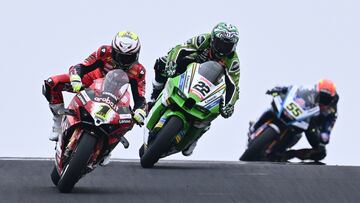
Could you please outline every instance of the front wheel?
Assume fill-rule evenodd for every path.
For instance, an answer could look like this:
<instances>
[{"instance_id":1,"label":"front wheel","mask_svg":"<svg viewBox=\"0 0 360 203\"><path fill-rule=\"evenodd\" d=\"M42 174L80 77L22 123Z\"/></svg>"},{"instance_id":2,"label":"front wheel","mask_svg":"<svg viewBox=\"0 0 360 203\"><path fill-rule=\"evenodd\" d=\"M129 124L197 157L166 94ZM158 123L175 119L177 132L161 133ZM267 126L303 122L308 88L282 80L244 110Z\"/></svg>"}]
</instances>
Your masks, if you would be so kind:
<instances>
[{"instance_id":1,"label":"front wheel","mask_svg":"<svg viewBox=\"0 0 360 203\"><path fill-rule=\"evenodd\" d=\"M141 158L143 156L145 149L145 145L143 144L139 150L139 157Z\"/></svg>"},{"instance_id":2,"label":"front wheel","mask_svg":"<svg viewBox=\"0 0 360 203\"><path fill-rule=\"evenodd\" d=\"M84 132L76 148L72 154L68 165L64 168L57 186L60 192L67 193L71 191L76 183L81 177L83 174L85 169L86 169L89 159L90 159L93 152L95 146L97 142L97 138Z\"/></svg>"},{"instance_id":3,"label":"front wheel","mask_svg":"<svg viewBox=\"0 0 360 203\"><path fill-rule=\"evenodd\" d=\"M182 130L183 126L182 120L178 117L177 116L173 116L169 118L169 119L157 134L155 140L149 145L147 149L142 155L140 161L142 167L145 168L149 168L153 167L156 162L160 159L160 157L170 149L172 142L175 136Z\"/></svg>"},{"instance_id":4,"label":"front wheel","mask_svg":"<svg viewBox=\"0 0 360 203\"><path fill-rule=\"evenodd\" d=\"M273 140L275 140L277 133L273 128L269 127L268 127L250 143L248 147L245 152L244 152L240 158L241 161L259 161L261 158L262 154L270 144L271 144Z\"/></svg>"},{"instance_id":5,"label":"front wheel","mask_svg":"<svg viewBox=\"0 0 360 203\"><path fill-rule=\"evenodd\" d=\"M60 179L60 175L59 175L57 170L56 167L57 166L54 166L51 174L51 179L54 185L57 186Z\"/></svg>"}]
</instances>

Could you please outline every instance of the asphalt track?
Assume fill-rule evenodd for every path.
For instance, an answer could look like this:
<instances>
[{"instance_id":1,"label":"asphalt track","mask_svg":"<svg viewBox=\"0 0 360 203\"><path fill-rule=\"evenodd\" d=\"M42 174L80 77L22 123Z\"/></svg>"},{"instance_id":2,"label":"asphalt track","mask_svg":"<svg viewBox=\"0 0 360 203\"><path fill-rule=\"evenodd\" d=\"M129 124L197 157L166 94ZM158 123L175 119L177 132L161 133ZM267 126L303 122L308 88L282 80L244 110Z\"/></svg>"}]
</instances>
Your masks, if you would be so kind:
<instances>
[{"instance_id":1,"label":"asphalt track","mask_svg":"<svg viewBox=\"0 0 360 203\"><path fill-rule=\"evenodd\" d=\"M161 162L152 169L142 169L137 160L122 160L116 161L105 167L98 168L79 181L72 193L68 194L60 194L50 179L50 172L53 166L53 160L13 160L1 159L0 164L0 202L59 202L63 203L74 202L94 202L98 203L111 202L202 202L208 203L213 202L221 203L226 202L353 202L360 202L360 167L315 165L283 164L228 162L185 162L175 161Z\"/></svg>"}]
</instances>

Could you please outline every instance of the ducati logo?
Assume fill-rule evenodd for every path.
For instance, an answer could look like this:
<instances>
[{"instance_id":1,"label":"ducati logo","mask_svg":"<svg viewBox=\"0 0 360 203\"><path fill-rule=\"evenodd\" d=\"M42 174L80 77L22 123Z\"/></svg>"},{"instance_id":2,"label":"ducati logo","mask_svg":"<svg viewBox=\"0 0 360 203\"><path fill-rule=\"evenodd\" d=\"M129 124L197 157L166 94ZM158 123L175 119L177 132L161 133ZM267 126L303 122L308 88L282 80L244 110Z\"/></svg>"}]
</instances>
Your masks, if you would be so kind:
<instances>
[{"instance_id":1,"label":"ducati logo","mask_svg":"<svg viewBox=\"0 0 360 203\"><path fill-rule=\"evenodd\" d=\"M96 97L93 99L97 102L102 102L107 104L113 109L116 111L118 111L119 107L113 102L111 101L109 97L105 98Z\"/></svg>"}]
</instances>

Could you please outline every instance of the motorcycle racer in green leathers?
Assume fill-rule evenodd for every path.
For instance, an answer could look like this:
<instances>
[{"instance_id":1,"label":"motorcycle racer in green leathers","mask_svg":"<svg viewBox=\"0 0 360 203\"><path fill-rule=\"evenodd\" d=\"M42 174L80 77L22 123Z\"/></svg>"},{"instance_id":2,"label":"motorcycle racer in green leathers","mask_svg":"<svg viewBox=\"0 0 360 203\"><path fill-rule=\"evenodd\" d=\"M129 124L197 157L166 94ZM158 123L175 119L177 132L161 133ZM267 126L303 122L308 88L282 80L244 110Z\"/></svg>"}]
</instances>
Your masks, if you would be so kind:
<instances>
[{"instance_id":1,"label":"motorcycle racer in green leathers","mask_svg":"<svg viewBox=\"0 0 360 203\"><path fill-rule=\"evenodd\" d=\"M166 56L161 57L157 59L154 66L155 72L155 78L153 81L153 91L151 95L151 100L148 104L149 110L153 105L163 89L168 78L177 76L185 71L187 66L192 62L201 63L208 61L215 61L219 63L224 67L225 71L226 93L224 97L221 101L219 110L222 117L227 118L233 114L235 104L239 97L240 62L236 51L236 47L239 40L239 34L238 30L234 25L222 22L214 27L211 33L207 33L196 36L190 39L186 43L175 46L171 49ZM184 156L190 156L196 145L195 141L188 149L183 151ZM209 129L209 126L205 128L204 133Z\"/></svg>"}]
</instances>

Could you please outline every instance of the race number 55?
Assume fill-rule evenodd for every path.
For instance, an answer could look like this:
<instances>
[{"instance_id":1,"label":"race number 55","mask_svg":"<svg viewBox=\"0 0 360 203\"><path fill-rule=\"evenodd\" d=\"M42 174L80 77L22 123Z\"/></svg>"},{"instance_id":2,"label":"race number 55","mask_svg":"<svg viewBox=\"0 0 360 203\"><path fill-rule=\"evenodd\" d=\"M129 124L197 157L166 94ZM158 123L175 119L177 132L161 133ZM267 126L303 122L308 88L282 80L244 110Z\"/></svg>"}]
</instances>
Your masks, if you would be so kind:
<instances>
[{"instance_id":1,"label":"race number 55","mask_svg":"<svg viewBox=\"0 0 360 203\"><path fill-rule=\"evenodd\" d=\"M302 114L302 112L300 108L294 103L293 102L289 104L286 106L286 109L290 111L295 117L297 117Z\"/></svg>"}]
</instances>

